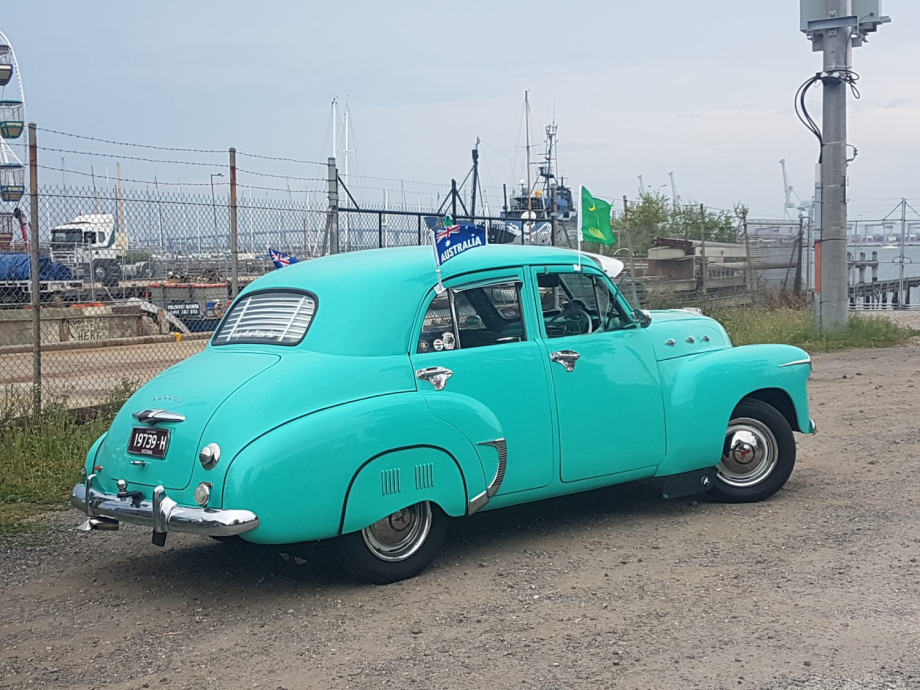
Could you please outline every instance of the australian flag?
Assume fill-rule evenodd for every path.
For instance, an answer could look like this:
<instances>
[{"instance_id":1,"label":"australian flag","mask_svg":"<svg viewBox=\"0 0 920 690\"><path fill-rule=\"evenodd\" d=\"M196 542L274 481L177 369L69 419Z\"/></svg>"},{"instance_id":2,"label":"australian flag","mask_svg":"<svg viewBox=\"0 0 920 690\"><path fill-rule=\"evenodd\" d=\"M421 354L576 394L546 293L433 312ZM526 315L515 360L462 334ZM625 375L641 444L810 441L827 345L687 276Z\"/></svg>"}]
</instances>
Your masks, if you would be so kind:
<instances>
[{"instance_id":1,"label":"australian flag","mask_svg":"<svg viewBox=\"0 0 920 690\"><path fill-rule=\"evenodd\" d=\"M486 245L486 233L485 228L469 223L452 224L450 219L446 219L444 226L434 229L437 260L440 266L450 259L470 249Z\"/></svg>"},{"instance_id":2,"label":"australian flag","mask_svg":"<svg viewBox=\"0 0 920 690\"><path fill-rule=\"evenodd\" d=\"M269 254L276 268L282 268L299 262L297 258L292 255L277 251L269 248Z\"/></svg>"}]
</instances>

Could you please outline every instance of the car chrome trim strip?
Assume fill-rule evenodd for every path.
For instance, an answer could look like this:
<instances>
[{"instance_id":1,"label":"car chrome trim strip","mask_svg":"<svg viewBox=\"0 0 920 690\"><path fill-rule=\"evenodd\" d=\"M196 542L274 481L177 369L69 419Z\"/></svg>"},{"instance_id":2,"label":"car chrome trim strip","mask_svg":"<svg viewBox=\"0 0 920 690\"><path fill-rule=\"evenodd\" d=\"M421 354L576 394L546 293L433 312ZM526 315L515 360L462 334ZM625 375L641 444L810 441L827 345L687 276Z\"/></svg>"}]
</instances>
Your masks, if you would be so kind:
<instances>
[{"instance_id":1,"label":"car chrome trim strip","mask_svg":"<svg viewBox=\"0 0 920 690\"><path fill-rule=\"evenodd\" d=\"M484 491L468 502L467 516L470 516L485 506L489 501L488 491Z\"/></svg>"},{"instance_id":2,"label":"car chrome trim strip","mask_svg":"<svg viewBox=\"0 0 920 690\"><path fill-rule=\"evenodd\" d=\"M477 445L484 446L492 446L498 451L499 457L499 461L495 476L487 488L487 493L489 498L495 496L498 491L505 476L507 461L507 443L505 438L501 438L495 440L482 442Z\"/></svg>"},{"instance_id":3,"label":"car chrome trim strip","mask_svg":"<svg viewBox=\"0 0 920 690\"><path fill-rule=\"evenodd\" d=\"M779 368L801 365L806 365L804 364L811 365L812 363L810 357L808 358L794 361L779 365Z\"/></svg>"},{"instance_id":4,"label":"car chrome trim strip","mask_svg":"<svg viewBox=\"0 0 920 690\"><path fill-rule=\"evenodd\" d=\"M88 518L107 518L153 528L157 532L181 532L207 536L233 536L253 530L259 525L259 519L253 512L245 510L219 510L184 507L168 497L162 486L155 487L153 501L122 499L113 494L107 494L92 487L92 481L96 475L90 475L85 484L78 484L73 488L71 500L75 507L85 511Z\"/></svg>"},{"instance_id":5,"label":"car chrome trim strip","mask_svg":"<svg viewBox=\"0 0 920 690\"><path fill-rule=\"evenodd\" d=\"M182 422L186 419L184 415L159 408L147 409L135 412L131 415L141 423L152 425L158 422Z\"/></svg>"}]
</instances>

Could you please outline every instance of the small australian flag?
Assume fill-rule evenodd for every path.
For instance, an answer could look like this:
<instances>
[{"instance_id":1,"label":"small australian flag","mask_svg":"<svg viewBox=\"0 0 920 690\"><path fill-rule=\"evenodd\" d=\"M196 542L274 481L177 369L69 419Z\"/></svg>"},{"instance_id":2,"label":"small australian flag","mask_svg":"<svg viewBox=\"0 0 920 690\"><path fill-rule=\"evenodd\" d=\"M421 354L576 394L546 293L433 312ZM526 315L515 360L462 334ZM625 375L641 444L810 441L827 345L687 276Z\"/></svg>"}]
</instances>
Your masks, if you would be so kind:
<instances>
[{"instance_id":1,"label":"small australian flag","mask_svg":"<svg viewBox=\"0 0 920 690\"><path fill-rule=\"evenodd\" d=\"M299 262L297 258L289 254L271 249L269 247L269 254L276 268L282 268Z\"/></svg>"},{"instance_id":2,"label":"small australian flag","mask_svg":"<svg viewBox=\"0 0 920 690\"><path fill-rule=\"evenodd\" d=\"M471 223L452 224L452 220L448 215L445 219L443 227L434 229L437 260L439 265L443 265L448 260L464 252L477 247L486 246L486 231L484 227L477 226Z\"/></svg>"}]
</instances>

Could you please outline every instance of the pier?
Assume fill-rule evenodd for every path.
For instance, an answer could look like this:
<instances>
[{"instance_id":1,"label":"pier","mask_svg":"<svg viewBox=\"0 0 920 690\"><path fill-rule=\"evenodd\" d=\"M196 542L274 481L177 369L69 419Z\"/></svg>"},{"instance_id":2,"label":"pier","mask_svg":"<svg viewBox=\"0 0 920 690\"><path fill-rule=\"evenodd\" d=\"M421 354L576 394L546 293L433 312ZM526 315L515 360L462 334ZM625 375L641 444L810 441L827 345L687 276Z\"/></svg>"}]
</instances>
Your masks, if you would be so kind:
<instances>
[{"instance_id":1,"label":"pier","mask_svg":"<svg viewBox=\"0 0 920 690\"><path fill-rule=\"evenodd\" d=\"M872 252L871 259L867 259L865 251L860 251L858 259L854 260L852 254L848 251L849 300L851 308L877 309L896 308L909 308L911 301L911 289L920 288L920 277L909 277L879 280L878 275L879 263L877 250ZM868 269L870 276L868 281L866 275Z\"/></svg>"}]
</instances>

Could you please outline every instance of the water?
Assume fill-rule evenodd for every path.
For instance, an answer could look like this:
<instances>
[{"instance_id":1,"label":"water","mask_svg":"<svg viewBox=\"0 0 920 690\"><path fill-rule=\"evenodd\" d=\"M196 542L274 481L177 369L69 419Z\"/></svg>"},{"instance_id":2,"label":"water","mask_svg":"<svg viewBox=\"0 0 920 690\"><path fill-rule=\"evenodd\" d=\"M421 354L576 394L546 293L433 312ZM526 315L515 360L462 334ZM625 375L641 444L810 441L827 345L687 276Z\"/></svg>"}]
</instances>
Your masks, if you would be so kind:
<instances>
[{"instance_id":1,"label":"water","mask_svg":"<svg viewBox=\"0 0 920 690\"><path fill-rule=\"evenodd\" d=\"M899 257L901 252L899 246L891 248L873 246L855 247L850 246L848 250L854 259L858 260L860 251L865 251L867 261L872 259L872 251L877 251L879 263L878 274L879 280L898 279L900 268ZM920 276L920 245L905 245L904 250L905 261L904 266L904 278ZM866 269L866 280L871 281L871 269ZM858 279L858 277L852 277L850 281Z\"/></svg>"},{"instance_id":2,"label":"water","mask_svg":"<svg viewBox=\"0 0 920 690\"><path fill-rule=\"evenodd\" d=\"M901 251L900 246L887 246L847 247L853 259L859 261L859 251L865 252L867 260L871 260L873 251L878 252L878 277L879 281L888 280L896 280L900 277L901 258ZM904 245L904 279L920 276L920 245ZM912 310L920 309L918 302L918 289L910 290L911 303L908 308ZM849 275L849 281L851 285L858 280L858 270L852 269ZM865 279L868 283L872 278L871 268L867 268L865 272ZM856 309L866 308L861 304L857 304ZM880 307L876 304L868 308L875 309ZM892 308L889 302L884 308Z\"/></svg>"}]
</instances>

